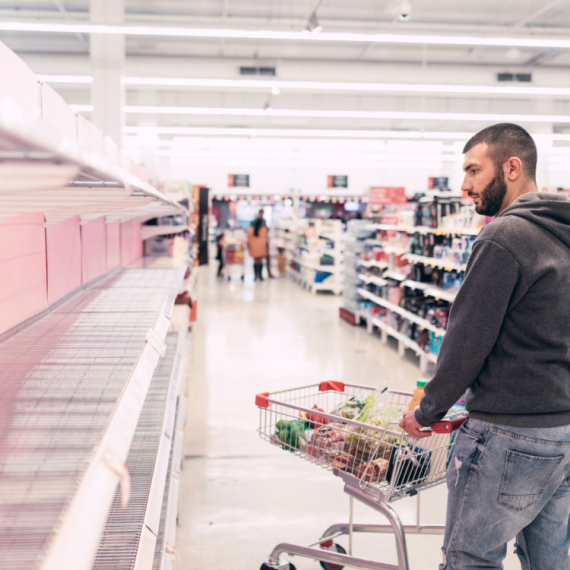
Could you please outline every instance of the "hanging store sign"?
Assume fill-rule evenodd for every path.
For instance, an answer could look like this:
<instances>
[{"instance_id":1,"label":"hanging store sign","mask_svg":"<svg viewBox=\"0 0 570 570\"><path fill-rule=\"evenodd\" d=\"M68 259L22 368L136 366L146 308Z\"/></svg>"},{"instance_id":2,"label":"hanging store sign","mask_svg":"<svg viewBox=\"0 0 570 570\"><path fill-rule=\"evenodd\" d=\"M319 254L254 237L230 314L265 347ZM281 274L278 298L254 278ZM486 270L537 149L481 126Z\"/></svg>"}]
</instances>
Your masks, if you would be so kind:
<instances>
[{"instance_id":1,"label":"hanging store sign","mask_svg":"<svg viewBox=\"0 0 570 570\"><path fill-rule=\"evenodd\" d=\"M393 204L405 204L407 200L404 187L371 187L369 191L369 207L375 207Z\"/></svg>"},{"instance_id":2,"label":"hanging store sign","mask_svg":"<svg viewBox=\"0 0 570 570\"><path fill-rule=\"evenodd\" d=\"M348 175L327 175L327 188L348 188Z\"/></svg>"},{"instance_id":3,"label":"hanging store sign","mask_svg":"<svg viewBox=\"0 0 570 570\"><path fill-rule=\"evenodd\" d=\"M428 189L431 190L445 191L449 191L449 177L429 177L428 182Z\"/></svg>"},{"instance_id":4,"label":"hanging store sign","mask_svg":"<svg viewBox=\"0 0 570 570\"><path fill-rule=\"evenodd\" d=\"M250 188L250 176L246 174L228 174L228 187L237 187Z\"/></svg>"}]
</instances>

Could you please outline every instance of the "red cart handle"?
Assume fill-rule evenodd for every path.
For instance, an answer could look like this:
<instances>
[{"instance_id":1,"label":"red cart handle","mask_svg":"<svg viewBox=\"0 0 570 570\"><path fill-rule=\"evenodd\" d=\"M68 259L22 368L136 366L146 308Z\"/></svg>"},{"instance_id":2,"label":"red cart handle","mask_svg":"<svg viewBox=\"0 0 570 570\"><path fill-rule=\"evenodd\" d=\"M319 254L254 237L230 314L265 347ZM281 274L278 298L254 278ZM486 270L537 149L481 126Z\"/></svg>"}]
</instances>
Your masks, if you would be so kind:
<instances>
[{"instance_id":1,"label":"red cart handle","mask_svg":"<svg viewBox=\"0 0 570 570\"><path fill-rule=\"evenodd\" d=\"M463 423L467 420L466 416L458 418L451 420L446 420L438 422L432 424L431 428L433 432L439 434L450 433L459 429Z\"/></svg>"}]
</instances>

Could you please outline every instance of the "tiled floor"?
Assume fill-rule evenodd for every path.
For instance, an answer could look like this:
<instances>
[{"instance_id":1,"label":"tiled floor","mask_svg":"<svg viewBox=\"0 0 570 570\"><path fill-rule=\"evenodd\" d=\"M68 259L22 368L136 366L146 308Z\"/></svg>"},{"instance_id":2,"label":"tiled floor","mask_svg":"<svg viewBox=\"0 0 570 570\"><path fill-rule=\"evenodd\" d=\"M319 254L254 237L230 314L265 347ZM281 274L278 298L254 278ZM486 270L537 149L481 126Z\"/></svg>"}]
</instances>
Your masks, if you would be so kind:
<instances>
[{"instance_id":1,"label":"tiled floor","mask_svg":"<svg viewBox=\"0 0 570 570\"><path fill-rule=\"evenodd\" d=\"M330 524L348 522L348 499L341 480L260 440L255 432L260 415L254 405L254 395L259 392L279 390L333 379L362 384L381 385L385 380L391 388L412 389L420 371L413 362L401 359L393 348L383 346L379 339L368 335L363 328L354 328L339 321L338 314L339 298L309 294L290 281L278 280L256 284L217 282L212 274L203 269L200 287L199 320L194 330L193 361L189 386L188 420L177 540L178 570L257 570L279 542L307 545L317 540ZM436 570L441 560L441 536L409 536L408 541L411 570ZM391 564L397 563L391 535L362 535L355 538L354 554ZM444 485L421 494L422 522L426 524L443 524L445 509L445 489ZM406 499L393 504L405 524L415 523L416 499ZM355 522L384 523L372 510L356 504ZM292 560L298 570L319 569L318 562L297 557ZM520 568L510 552L506 570Z\"/></svg>"}]
</instances>

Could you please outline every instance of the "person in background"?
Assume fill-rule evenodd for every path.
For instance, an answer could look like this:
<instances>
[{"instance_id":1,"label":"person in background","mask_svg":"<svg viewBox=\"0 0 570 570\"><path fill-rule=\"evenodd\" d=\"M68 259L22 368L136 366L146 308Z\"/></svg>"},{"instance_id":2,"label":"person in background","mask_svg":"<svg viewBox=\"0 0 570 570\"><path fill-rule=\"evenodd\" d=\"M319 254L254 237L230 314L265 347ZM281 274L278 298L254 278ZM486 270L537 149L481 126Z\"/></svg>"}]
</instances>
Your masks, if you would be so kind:
<instances>
[{"instance_id":1,"label":"person in background","mask_svg":"<svg viewBox=\"0 0 570 570\"><path fill-rule=\"evenodd\" d=\"M280 277L284 277L286 274L286 263L287 261L284 248L279 247L278 250L277 262L279 274Z\"/></svg>"},{"instance_id":2,"label":"person in background","mask_svg":"<svg viewBox=\"0 0 570 570\"><path fill-rule=\"evenodd\" d=\"M254 260L254 280L258 280L263 281L262 271L263 269L263 260L268 257L267 236L267 229L264 218L264 211L260 210L256 219L249 228L247 236L247 245L249 254Z\"/></svg>"},{"instance_id":3,"label":"person in background","mask_svg":"<svg viewBox=\"0 0 570 570\"><path fill-rule=\"evenodd\" d=\"M524 570L570 570L570 304L568 295L570 279L570 200L564 195L536 192L537 147L531 136L519 125L504 123L485 128L470 139L463 150L465 178L461 189L472 198L478 215L498 217L482 229L474 244L463 284L453 304L434 373L417 408L405 413L400 426L416 439L432 435L421 430L442 419L466 390L468 418L459 431L449 464L447 517L441 570L502 569L508 542L516 537L515 551Z\"/></svg>"},{"instance_id":4,"label":"person in background","mask_svg":"<svg viewBox=\"0 0 570 570\"><path fill-rule=\"evenodd\" d=\"M218 235L216 239L217 245L217 251L216 258L219 262L218 272L216 277L223 278L223 270L225 266L224 259L224 249L225 237L223 233Z\"/></svg>"}]
</instances>

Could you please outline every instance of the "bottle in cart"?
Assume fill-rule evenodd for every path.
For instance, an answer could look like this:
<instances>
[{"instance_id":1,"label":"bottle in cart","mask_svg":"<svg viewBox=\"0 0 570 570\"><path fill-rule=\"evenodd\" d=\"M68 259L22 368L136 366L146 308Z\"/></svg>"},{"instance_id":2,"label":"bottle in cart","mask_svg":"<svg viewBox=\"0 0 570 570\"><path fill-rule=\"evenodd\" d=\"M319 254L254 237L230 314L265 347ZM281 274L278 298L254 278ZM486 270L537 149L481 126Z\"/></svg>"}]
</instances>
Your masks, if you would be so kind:
<instances>
[{"instance_id":1,"label":"bottle in cart","mask_svg":"<svg viewBox=\"0 0 570 570\"><path fill-rule=\"evenodd\" d=\"M416 388L413 393L412 399L410 401L406 409L406 412L411 411L418 407L421 400L424 394L424 389L428 382L428 380L422 379L418 379L416 384Z\"/></svg>"}]
</instances>

